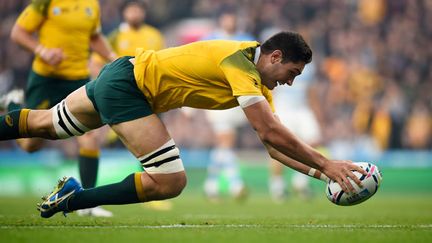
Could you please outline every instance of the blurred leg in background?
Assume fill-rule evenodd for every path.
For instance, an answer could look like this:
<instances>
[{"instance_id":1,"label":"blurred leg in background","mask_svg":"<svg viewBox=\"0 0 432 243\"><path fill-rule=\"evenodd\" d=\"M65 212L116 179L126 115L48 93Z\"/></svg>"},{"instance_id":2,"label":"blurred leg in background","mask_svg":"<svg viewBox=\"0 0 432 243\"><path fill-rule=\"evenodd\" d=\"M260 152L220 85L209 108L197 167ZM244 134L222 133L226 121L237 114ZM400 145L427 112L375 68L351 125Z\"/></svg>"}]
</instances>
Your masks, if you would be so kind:
<instances>
[{"instance_id":1,"label":"blurred leg in background","mask_svg":"<svg viewBox=\"0 0 432 243\"><path fill-rule=\"evenodd\" d=\"M230 196L241 201L247 197L247 190L241 175L239 166L237 160L237 156L235 151L236 137L236 128L244 122L246 118L239 108L234 108L229 110L217 111L207 111L207 116L213 128L215 135L214 144L210 156L210 163L208 167L207 177L204 183L204 190L207 198L216 201L220 199L220 194L221 190L220 185L220 178L224 176L228 184L228 191Z\"/></svg>"}]
</instances>

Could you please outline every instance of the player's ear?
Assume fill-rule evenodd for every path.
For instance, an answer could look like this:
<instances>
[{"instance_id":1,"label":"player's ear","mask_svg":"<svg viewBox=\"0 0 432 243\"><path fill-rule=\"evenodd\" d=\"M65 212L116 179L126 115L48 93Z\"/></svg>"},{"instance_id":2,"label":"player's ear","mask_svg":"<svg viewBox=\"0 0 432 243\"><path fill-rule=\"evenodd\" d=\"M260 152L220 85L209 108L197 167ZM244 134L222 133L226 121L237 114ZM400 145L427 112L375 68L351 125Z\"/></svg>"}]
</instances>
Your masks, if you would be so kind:
<instances>
[{"instance_id":1,"label":"player's ear","mask_svg":"<svg viewBox=\"0 0 432 243\"><path fill-rule=\"evenodd\" d=\"M272 64L276 63L280 62L278 63L282 62L282 51L278 50L274 50L271 55L271 60Z\"/></svg>"}]
</instances>

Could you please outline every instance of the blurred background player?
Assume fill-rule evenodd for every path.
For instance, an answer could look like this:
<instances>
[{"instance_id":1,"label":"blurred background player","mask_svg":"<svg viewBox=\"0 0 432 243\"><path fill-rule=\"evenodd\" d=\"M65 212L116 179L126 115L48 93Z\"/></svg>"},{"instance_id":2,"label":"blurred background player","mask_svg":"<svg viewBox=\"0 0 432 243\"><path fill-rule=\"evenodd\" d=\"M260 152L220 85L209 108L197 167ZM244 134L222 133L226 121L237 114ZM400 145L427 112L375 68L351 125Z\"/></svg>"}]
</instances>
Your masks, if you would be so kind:
<instances>
[{"instance_id":1,"label":"blurred background player","mask_svg":"<svg viewBox=\"0 0 432 243\"><path fill-rule=\"evenodd\" d=\"M23 90L12 90L3 100L3 104L8 111L19 109L23 106L33 109L48 109L61 101L69 94L89 81L88 57L90 48L110 61L114 60L116 56L111 50L100 30L100 13L98 1L94 0L60 1L41 0L31 2L20 15L12 28L11 37L13 41L35 54L31 71L29 75L24 99ZM91 132L77 138L79 149L78 163L80 177L84 188L91 188L96 186L100 150L97 132ZM36 138L17 140L18 145L27 152L33 152L42 148L44 140ZM79 215L110 217L112 213L101 208L95 208L78 211Z\"/></svg>"},{"instance_id":2,"label":"blurred background player","mask_svg":"<svg viewBox=\"0 0 432 243\"><path fill-rule=\"evenodd\" d=\"M236 143L236 129L247 122L246 118L240 107L236 107L228 110L205 110L206 114L213 128L216 138L211 150L210 161L208 167L207 177L204 183L204 190L207 197L212 200L218 200L220 192L220 178L224 176L228 184L229 195L237 199L244 199L247 195L246 185L241 177L236 154L234 150ZM205 40L220 39L244 41L254 40L253 36L242 31L239 27L239 18L235 9L222 9L218 17L218 28L212 32L207 36L203 38Z\"/></svg>"},{"instance_id":3,"label":"blurred background player","mask_svg":"<svg viewBox=\"0 0 432 243\"><path fill-rule=\"evenodd\" d=\"M142 48L145 50L159 50L165 48L164 38L161 32L157 29L145 23L147 5L142 1L125 1L121 11L122 13L123 22L108 35L108 40L117 56L134 56L136 48ZM102 67L107 61L95 52L91 59L91 68L92 76L96 77Z\"/></svg>"}]
</instances>

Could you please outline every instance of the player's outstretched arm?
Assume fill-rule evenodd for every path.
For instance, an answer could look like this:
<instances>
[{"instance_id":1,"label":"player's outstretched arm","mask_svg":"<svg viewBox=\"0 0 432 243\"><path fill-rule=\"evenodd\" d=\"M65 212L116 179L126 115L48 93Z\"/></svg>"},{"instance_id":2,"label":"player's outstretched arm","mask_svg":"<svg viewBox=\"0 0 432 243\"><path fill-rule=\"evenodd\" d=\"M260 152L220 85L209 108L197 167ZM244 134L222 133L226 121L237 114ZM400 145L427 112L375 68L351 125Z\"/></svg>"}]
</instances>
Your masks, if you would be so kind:
<instances>
[{"instance_id":1,"label":"player's outstretched arm","mask_svg":"<svg viewBox=\"0 0 432 243\"><path fill-rule=\"evenodd\" d=\"M273 151L277 151L288 157L293 159L322 172L331 179L338 182L342 187L344 191L355 191L348 178L352 178L359 186L361 183L353 173L352 170L356 170L363 174L367 173L361 168L357 166L350 161L346 160L339 161L329 160L317 151L300 140L285 127L275 116L271 110L270 106L267 101L263 100L252 105L248 106L243 109L249 121L258 134L262 142L269 145L275 149L270 151L269 155L276 160L280 157Z\"/></svg>"},{"instance_id":2,"label":"player's outstretched arm","mask_svg":"<svg viewBox=\"0 0 432 243\"><path fill-rule=\"evenodd\" d=\"M285 155L278 151L270 145L268 144L264 144L268 152L268 153L272 155L272 158L285 165L299 172L312 177L318 179L325 181L328 181L329 179L325 174L318 170L307 165L297 161Z\"/></svg>"}]
</instances>

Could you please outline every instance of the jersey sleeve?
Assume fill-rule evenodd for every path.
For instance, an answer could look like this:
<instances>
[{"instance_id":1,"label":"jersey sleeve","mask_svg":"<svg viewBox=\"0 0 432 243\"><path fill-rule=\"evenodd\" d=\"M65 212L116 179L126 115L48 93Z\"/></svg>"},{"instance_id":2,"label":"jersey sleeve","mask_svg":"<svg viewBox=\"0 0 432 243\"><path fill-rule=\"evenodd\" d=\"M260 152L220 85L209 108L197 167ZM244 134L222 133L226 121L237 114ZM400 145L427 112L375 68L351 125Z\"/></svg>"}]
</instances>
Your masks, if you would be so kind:
<instances>
[{"instance_id":1,"label":"jersey sleeve","mask_svg":"<svg viewBox=\"0 0 432 243\"><path fill-rule=\"evenodd\" d=\"M29 5L24 9L24 10L19 16L16 22L17 25L26 30L30 32L33 32L37 30L44 20L46 15L46 11L47 11L49 5L49 1L34 1Z\"/></svg>"},{"instance_id":2,"label":"jersey sleeve","mask_svg":"<svg viewBox=\"0 0 432 243\"><path fill-rule=\"evenodd\" d=\"M233 92L233 96L250 95L263 95L261 89L261 80L257 70L254 64L246 57L244 53L240 50L231 55L227 57L221 62L220 67L226 78Z\"/></svg>"}]
</instances>

